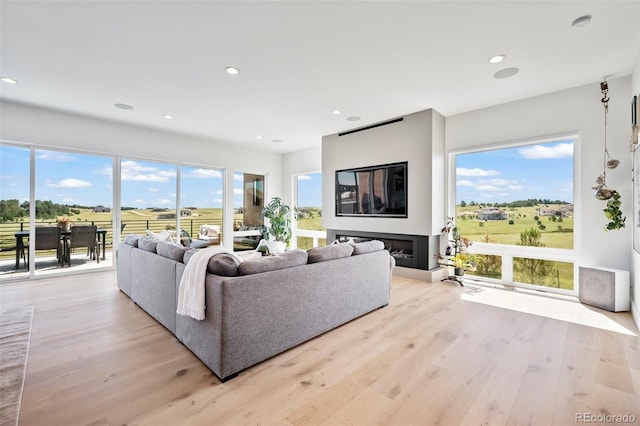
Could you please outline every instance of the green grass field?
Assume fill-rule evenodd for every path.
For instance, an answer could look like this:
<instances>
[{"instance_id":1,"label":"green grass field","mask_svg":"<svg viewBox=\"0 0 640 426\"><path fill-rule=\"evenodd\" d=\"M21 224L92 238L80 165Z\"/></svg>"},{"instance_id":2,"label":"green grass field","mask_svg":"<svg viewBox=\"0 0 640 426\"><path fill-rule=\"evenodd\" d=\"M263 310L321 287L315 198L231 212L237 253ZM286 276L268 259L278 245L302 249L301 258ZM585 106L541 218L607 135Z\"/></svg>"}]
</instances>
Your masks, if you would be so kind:
<instances>
[{"instance_id":1,"label":"green grass field","mask_svg":"<svg viewBox=\"0 0 640 426\"><path fill-rule=\"evenodd\" d=\"M465 217L464 213L476 210L477 206L457 207L457 216L456 225L462 237L466 237L473 242L485 242L512 245L516 245L520 240L520 233L531 228L538 229L541 234L540 243L549 248L573 249L574 223L573 217L563 217L561 221L553 221L549 216L539 216L538 219L546 228L541 230L536 219L537 213L537 207L524 207L507 209L509 216L507 220L479 220L470 214ZM548 261L548 275L536 277L534 282L520 273L514 271L514 281L545 286L552 288L558 288L572 290L574 283L573 264L568 262ZM500 275L494 269L491 273L481 272L469 273L473 275L499 279ZM487 263L496 263L496 256L487 256ZM514 258L514 262L518 262L518 259ZM514 224L509 224L511 219Z\"/></svg>"}]
</instances>

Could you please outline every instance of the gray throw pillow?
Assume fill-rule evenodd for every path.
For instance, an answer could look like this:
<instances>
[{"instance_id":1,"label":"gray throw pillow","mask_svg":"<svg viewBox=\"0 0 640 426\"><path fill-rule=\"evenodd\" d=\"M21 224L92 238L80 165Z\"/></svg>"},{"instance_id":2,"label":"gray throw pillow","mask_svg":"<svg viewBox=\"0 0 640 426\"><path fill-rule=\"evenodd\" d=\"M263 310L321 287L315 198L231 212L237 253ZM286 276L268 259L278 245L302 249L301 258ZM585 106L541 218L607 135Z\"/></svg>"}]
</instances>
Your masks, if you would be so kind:
<instances>
[{"instance_id":1,"label":"gray throw pillow","mask_svg":"<svg viewBox=\"0 0 640 426\"><path fill-rule=\"evenodd\" d=\"M143 237L138 240L138 247L143 250L155 253L157 252L157 246L158 240L153 239L149 237Z\"/></svg>"},{"instance_id":2,"label":"gray throw pillow","mask_svg":"<svg viewBox=\"0 0 640 426\"><path fill-rule=\"evenodd\" d=\"M165 241L157 241L157 254L164 257L180 262L182 262L185 251L184 247L178 244L172 243Z\"/></svg>"},{"instance_id":3,"label":"gray throw pillow","mask_svg":"<svg viewBox=\"0 0 640 426\"><path fill-rule=\"evenodd\" d=\"M139 235L135 234L130 234L125 237L124 242L126 244L134 247L138 247L138 241L140 237Z\"/></svg>"},{"instance_id":4,"label":"gray throw pillow","mask_svg":"<svg viewBox=\"0 0 640 426\"><path fill-rule=\"evenodd\" d=\"M315 263L327 261L351 256L354 250L353 245L346 243L341 244L332 244L327 246L321 247L316 247L308 250L308 263Z\"/></svg>"},{"instance_id":5,"label":"gray throw pillow","mask_svg":"<svg viewBox=\"0 0 640 426\"><path fill-rule=\"evenodd\" d=\"M365 241L367 242L357 243L353 244L354 249L353 251L353 255L365 254L370 252L379 251L384 249L384 243L378 240Z\"/></svg>"},{"instance_id":6,"label":"gray throw pillow","mask_svg":"<svg viewBox=\"0 0 640 426\"><path fill-rule=\"evenodd\" d=\"M209 261L207 267L207 272L213 274L221 276L233 277L238 275L238 268L235 257L228 253L220 253L212 256Z\"/></svg>"},{"instance_id":7,"label":"gray throw pillow","mask_svg":"<svg viewBox=\"0 0 640 426\"><path fill-rule=\"evenodd\" d=\"M246 260L241 263L238 269L239 275L247 275L278 270L305 265L307 261L308 256L306 251L296 249L274 256L266 256L258 259L250 260Z\"/></svg>"}]
</instances>

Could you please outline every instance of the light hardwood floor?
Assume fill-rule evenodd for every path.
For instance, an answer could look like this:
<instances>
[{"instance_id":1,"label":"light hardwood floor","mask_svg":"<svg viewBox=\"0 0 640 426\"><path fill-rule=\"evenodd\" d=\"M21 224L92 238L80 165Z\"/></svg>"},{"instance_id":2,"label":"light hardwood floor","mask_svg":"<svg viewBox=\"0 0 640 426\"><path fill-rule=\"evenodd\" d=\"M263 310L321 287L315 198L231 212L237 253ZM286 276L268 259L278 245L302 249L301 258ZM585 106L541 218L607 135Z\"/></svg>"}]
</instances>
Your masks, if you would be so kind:
<instances>
[{"instance_id":1,"label":"light hardwood floor","mask_svg":"<svg viewBox=\"0 0 640 426\"><path fill-rule=\"evenodd\" d=\"M0 286L1 304L35 304L33 330L20 421L21 425L143 424L148 425L332 425L345 424L368 425L502 425L574 425L578 413L634 416L640 424L640 338L629 313L612 314L572 302L514 291L394 278L391 304L242 372L237 378L223 384L173 336L116 289L114 271Z\"/></svg>"}]
</instances>

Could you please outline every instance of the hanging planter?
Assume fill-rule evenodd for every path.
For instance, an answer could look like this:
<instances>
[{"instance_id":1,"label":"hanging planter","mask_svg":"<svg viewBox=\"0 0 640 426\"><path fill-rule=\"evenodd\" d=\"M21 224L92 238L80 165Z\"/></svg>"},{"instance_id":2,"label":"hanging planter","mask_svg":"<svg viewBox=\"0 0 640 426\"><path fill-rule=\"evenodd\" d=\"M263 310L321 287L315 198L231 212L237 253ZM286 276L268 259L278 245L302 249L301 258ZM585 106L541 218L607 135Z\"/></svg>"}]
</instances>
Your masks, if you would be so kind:
<instances>
[{"instance_id":1,"label":"hanging planter","mask_svg":"<svg viewBox=\"0 0 640 426\"><path fill-rule=\"evenodd\" d=\"M625 223L626 217L623 217L620 207L621 207L620 195L617 191L613 190L611 199L607 201L607 205L605 209L603 209L607 218L610 222L606 225L605 230L618 230L625 227Z\"/></svg>"},{"instance_id":2,"label":"hanging planter","mask_svg":"<svg viewBox=\"0 0 640 426\"><path fill-rule=\"evenodd\" d=\"M606 169L614 169L619 165L620 161L616 159L612 159L608 151L607 140L607 126L608 104L609 99L608 92L608 85L606 80L600 83L601 91L603 95L601 99L604 109L604 141L603 170L602 174L597 177L595 183L592 187L595 191L594 195L598 200L607 201L607 207L604 209L605 215L610 222L606 226L605 230L615 230L623 228L626 217L622 217L620 195L615 189L607 187L606 182Z\"/></svg>"}]
</instances>

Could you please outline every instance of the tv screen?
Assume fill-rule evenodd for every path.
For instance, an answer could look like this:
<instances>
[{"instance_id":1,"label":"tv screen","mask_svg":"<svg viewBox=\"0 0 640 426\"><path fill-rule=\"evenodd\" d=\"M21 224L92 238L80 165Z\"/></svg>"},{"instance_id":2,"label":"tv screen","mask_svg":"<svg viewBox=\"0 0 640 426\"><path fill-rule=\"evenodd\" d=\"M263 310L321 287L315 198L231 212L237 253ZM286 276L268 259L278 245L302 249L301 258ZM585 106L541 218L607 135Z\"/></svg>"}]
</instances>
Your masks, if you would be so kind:
<instances>
[{"instance_id":1,"label":"tv screen","mask_svg":"<svg viewBox=\"0 0 640 426\"><path fill-rule=\"evenodd\" d=\"M362 216L407 218L407 162L396 163L336 171L336 216Z\"/></svg>"}]
</instances>

